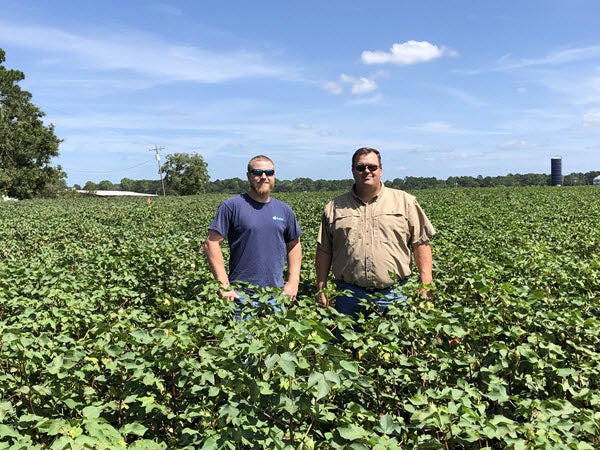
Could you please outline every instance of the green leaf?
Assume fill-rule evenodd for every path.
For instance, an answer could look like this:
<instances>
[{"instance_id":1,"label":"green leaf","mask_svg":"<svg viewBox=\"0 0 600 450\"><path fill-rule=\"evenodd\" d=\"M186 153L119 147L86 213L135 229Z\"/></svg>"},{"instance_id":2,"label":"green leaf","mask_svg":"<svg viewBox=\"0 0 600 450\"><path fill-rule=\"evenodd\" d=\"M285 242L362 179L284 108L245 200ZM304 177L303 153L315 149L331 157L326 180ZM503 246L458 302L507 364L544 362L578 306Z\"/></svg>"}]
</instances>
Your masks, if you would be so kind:
<instances>
[{"instance_id":1,"label":"green leaf","mask_svg":"<svg viewBox=\"0 0 600 450\"><path fill-rule=\"evenodd\" d=\"M200 450L216 450L219 448L218 443L218 441L216 437L212 436L206 440Z\"/></svg>"},{"instance_id":2,"label":"green leaf","mask_svg":"<svg viewBox=\"0 0 600 450\"><path fill-rule=\"evenodd\" d=\"M323 377L317 383L316 399L319 400L329 395L329 394L331 390L331 383L328 381Z\"/></svg>"},{"instance_id":3,"label":"green leaf","mask_svg":"<svg viewBox=\"0 0 600 450\"><path fill-rule=\"evenodd\" d=\"M340 362L340 366L347 371L355 374L359 373L359 366L357 362L355 361L341 360Z\"/></svg>"},{"instance_id":4,"label":"green leaf","mask_svg":"<svg viewBox=\"0 0 600 450\"><path fill-rule=\"evenodd\" d=\"M368 432L358 425L354 424L350 424L349 426L341 427L337 428L337 431L341 437L348 441L359 441L363 439L368 436Z\"/></svg>"},{"instance_id":5,"label":"green leaf","mask_svg":"<svg viewBox=\"0 0 600 450\"><path fill-rule=\"evenodd\" d=\"M17 438L21 436L20 435L13 427L7 425L1 424L0 425L0 438L9 437L13 437Z\"/></svg>"},{"instance_id":6,"label":"green leaf","mask_svg":"<svg viewBox=\"0 0 600 450\"><path fill-rule=\"evenodd\" d=\"M310 388L312 387L324 378L323 374L319 372L311 372L309 375L307 383L307 387Z\"/></svg>"},{"instance_id":7,"label":"green leaf","mask_svg":"<svg viewBox=\"0 0 600 450\"><path fill-rule=\"evenodd\" d=\"M380 418L379 425L382 431L385 435L391 435L395 433L400 427L395 423L392 417L388 414L385 414Z\"/></svg>"},{"instance_id":8,"label":"green leaf","mask_svg":"<svg viewBox=\"0 0 600 450\"><path fill-rule=\"evenodd\" d=\"M499 384L495 384L490 386L491 388L485 396L490 399L499 403L503 403L509 400L506 390L505 386Z\"/></svg>"},{"instance_id":9,"label":"green leaf","mask_svg":"<svg viewBox=\"0 0 600 450\"><path fill-rule=\"evenodd\" d=\"M297 357L293 354L289 352L286 352L282 354L277 362L287 375L294 377L296 373L296 368L298 364Z\"/></svg>"},{"instance_id":10,"label":"green leaf","mask_svg":"<svg viewBox=\"0 0 600 450\"><path fill-rule=\"evenodd\" d=\"M270 370L272 370L277 363L281 357L277 354L270 354L272 355L267 355L264 360L266 368Z\"/></svg>"},{"instance_id":11,"label":"green leaf","mask_svg":"<svg viewBox=\"0 0 600 450\"><path fill-rule=\"evenodd\" d=\"M148 429L147 427L139 423L133 422L134 423L129 423L120 428L119 432L125 435L134 435L138 436L143 437L144 435Z\"/></svg>"},{"instance_id":12,"label":"green leaf","mask_svg":"<svg viewBox=\"0 0 600 450\"><path fill-rule=\"evenodd\" d=\"M82 416L88 419L97 419L100 415L102 412L102 408L94 406L88 406L82 409Z\"/></svg>"}]
</instances>

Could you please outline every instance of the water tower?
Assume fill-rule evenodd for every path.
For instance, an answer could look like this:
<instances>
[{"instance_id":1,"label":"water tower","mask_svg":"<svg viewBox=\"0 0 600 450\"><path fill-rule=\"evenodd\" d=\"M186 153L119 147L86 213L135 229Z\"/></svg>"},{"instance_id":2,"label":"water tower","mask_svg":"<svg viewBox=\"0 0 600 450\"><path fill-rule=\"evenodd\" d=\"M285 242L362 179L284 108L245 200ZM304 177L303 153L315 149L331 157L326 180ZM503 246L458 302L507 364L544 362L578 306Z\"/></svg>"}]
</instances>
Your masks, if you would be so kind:
<instances>
[{"instance_id":1,"label":"water tower","mask_svg":"<svg viewBox=\"0 0 600 450\"><path fill-rule=\"evenodd\" d=\"M551 157L551 186L562 186L563 182L562 169L562 157Z\"/></svg>"}]
</instances>

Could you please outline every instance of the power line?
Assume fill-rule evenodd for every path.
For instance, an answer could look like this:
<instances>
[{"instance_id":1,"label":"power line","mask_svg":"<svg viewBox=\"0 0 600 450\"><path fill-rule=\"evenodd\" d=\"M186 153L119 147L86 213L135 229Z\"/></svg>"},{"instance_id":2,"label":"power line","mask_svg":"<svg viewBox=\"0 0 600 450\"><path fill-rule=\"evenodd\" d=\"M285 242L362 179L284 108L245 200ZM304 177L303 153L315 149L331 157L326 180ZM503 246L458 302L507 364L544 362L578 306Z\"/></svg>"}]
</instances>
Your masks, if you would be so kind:
<instances>
[{"instance_id":1,"label":"power line","mask_svg":"<svg viewBox=\"0 0 600 450\"><path fill-rule=\"evenodd\" d=\"M83 173L102 174L107 174L121 172L130 170L147 164L151 162L153 160L149 160L142 163L127 168L109 171L94 171L80 170L68 168L61 165L61 169L71 172Z\"/></svg>"}]
</instances>

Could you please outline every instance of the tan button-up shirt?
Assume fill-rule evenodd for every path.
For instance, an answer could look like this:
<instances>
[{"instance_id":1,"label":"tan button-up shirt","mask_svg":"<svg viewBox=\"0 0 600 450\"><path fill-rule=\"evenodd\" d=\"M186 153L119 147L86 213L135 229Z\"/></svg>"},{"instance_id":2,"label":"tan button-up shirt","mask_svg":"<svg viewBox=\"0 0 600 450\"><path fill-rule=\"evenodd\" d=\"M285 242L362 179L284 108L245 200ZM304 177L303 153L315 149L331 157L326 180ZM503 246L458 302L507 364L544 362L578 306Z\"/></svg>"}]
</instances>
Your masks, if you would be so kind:
<instances>
[{"instance_id":1,"label":"tan button-up shirt","mask_svg":"<svg viewBox=\"0 0 600 450\"><path fill-rule=\"evenodd\" d=\"M366 204L356 196L353 190L335 198L327 204L324 210L317 240L320 249L332 257L332 271L335 279L366 288L383 288L391 286L396 280L395 275L401 279L411 275L411 256L413 246L429 242L436 232L415 197L403 191L383 186L376 197Z\"/></svg>"}]
</instances>

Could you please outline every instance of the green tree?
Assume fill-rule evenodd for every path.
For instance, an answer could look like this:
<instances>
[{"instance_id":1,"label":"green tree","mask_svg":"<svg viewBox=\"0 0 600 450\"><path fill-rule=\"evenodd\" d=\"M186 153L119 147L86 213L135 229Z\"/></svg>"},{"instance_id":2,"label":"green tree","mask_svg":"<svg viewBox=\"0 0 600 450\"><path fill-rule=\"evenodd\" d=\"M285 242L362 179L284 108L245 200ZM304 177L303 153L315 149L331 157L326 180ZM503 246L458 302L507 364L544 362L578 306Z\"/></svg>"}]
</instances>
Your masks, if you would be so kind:
<instances>
[{"instance_id":1,"label":"green tree","mask_svg":"<svg viewBox=\"0 0 600 450\"><path fill-rule=\"evenodd\" d=\"M205 192L206 186L210 179L206 163L201 155L196 153L191 154L183 153L175 153L166 157L166 163L161 167L162 171L165 175L165 181L169 186L173 193L179 195L193 195Z\"/></svg>"},{"instance_id":2,"label":"green tree","mask_svg":"<svg viewBox=\"0 0 600 450\"><path fill-rule=\"evenodd\" d=\"M121 189L125 191L134 191L135 187L136 181L128 178L122 178L120 182Z\"/></svg>"},{"instance_id":3,"label":"green tree","mask_svg":"<svg viewBox=\"0 0 600 450\"><path fill-rule=\"evenodd\" d=\"M302 178L297 178L292 181L293 189L296 192L308 192L313 191L314 182L309 178L304 177Z\"/></svg>"},{"instance_id":4,"label":"green tree","mask_svg":"<svg viewBox=\"0 0 600 450\"><path fill-rule=\"evenodd\" d=\"M97 191L99 188L97 184L91 181L87 181L83 189L90 192Z\"/></svg>"},{"instance_id":5,"label":"green tree","mask_svg":"<svg viewBox=\"0 0 600 450\"><path fill-rule=\"evenodd\" d=\"M47 186L57 186L66 175L60 166L54 167L50 165L51 159L59 155L59 145L61 141L54 135L54 125L45 126L41 119L45 114L30 101L32 96L29 92L21 89L17 84L25 78L23 73L17 70L9 70L4 67L5 55L4 50L0 49L0 193L18 198L32 198L53 191Z\"/></svg>"},{"instance_id":6,"label":"green tree","mask_svg":"<svg viewBox=\"0 0 600 450\"><path fill-rule=\"evenodd\" d=\"M115 186L114 185L110 180L103 180L98 183L98 190L113 190Z\"/></svg>"}]
</instances>

